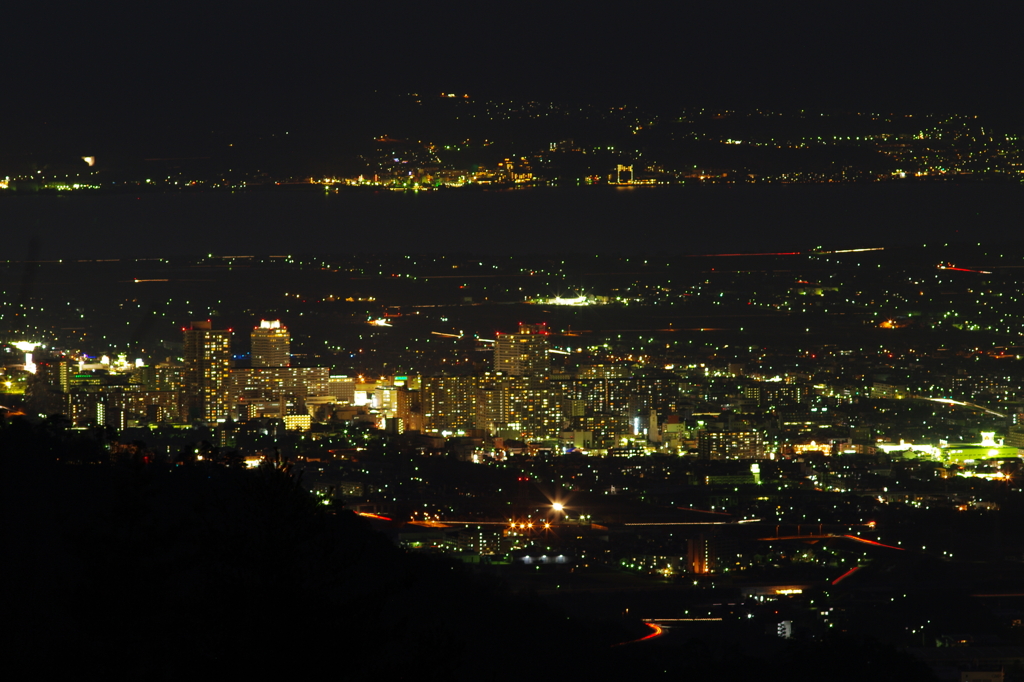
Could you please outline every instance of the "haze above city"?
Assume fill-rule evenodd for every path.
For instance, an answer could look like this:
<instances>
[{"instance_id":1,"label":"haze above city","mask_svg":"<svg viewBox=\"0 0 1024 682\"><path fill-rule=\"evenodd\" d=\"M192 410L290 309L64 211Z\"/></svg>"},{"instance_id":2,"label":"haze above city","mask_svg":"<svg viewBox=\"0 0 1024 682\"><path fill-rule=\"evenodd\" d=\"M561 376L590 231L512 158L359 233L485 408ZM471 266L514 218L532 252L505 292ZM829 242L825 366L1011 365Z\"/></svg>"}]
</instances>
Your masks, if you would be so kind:
<instances>
[{"instance_id":1,"label":"haze above city","mask_svg":"<svg viewBox=\"0 0 1024 682\"><path fill-rule=\"evenodd\" d=\"M603 7L568 4L390 3L386 5L319 3L263 8L247 3L114 4L49 3L47 12L26 3L8 8L4 26L5 99L0 156L58 150L88 155L107 145L141 151L171 140L173 147L211 130L282 132L303 126L328 132L360 105L365 92L468 93L478 98L559 101L569 104L698 106L711 108L824 109L997 115L1019 123L1020 94L1011 76L1021 7L1008 2L982 2L957 12L926 3L644 3Z\"/></svg>"}]
</instances>

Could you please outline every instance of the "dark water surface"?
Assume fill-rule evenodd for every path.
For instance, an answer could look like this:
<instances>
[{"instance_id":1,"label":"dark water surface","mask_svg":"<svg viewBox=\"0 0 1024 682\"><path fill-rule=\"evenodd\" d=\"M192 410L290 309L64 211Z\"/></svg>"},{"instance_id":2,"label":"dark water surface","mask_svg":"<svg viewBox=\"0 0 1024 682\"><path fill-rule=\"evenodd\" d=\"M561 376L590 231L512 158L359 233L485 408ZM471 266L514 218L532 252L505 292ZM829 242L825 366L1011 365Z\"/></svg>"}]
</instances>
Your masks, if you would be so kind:
<instances>
[{"instance_id":1,"label":"dark water surface","mask_svg":"<svg viewBox=\"0 0 1024 682\"><path fill-rule=\"evenodd\" d=\"M421 252L550 253L554 252L649 253L704 253L801 249L820 245L839 248L966 241L997 242L1018 239L1024 224L1024 185L1008 183L946 182L848 185L770 185L637 188L587 187L499 191L455 190L415 193L351 190L327 195L318 189L188 193L29 195L0 197L0 259L109 258L207 254L234 255L240 254Z\"/></svg>"}]
</instances>

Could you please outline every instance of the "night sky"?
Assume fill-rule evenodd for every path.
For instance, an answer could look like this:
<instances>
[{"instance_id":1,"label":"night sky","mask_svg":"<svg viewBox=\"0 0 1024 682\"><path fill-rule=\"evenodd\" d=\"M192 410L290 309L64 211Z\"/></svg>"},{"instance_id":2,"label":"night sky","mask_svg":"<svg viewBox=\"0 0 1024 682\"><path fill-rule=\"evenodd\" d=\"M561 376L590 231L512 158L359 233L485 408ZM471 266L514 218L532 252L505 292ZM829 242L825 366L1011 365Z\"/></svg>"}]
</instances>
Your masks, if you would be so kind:
<instances>
[{"instance_id":1,"label":"night sky","mask_svg":"<svg viewBox=\"0 0 1024 682\"><path fill-rule=\"evenodd\" d=\"M87 146L99 140L130 144L156 132L308 124L323 125L366 90L468 92L474 95L597 102L638 102L718 106L830 107L888 110L953 110L992 113L1017 121L1020 110L1018 35L1024 13L1020 2L925 3L921 2L728 2L590 3L575 2L373 3L7 3L0 26L4 100L0 112L0 156L18 151Z\"/></svg>"}]
</instances>

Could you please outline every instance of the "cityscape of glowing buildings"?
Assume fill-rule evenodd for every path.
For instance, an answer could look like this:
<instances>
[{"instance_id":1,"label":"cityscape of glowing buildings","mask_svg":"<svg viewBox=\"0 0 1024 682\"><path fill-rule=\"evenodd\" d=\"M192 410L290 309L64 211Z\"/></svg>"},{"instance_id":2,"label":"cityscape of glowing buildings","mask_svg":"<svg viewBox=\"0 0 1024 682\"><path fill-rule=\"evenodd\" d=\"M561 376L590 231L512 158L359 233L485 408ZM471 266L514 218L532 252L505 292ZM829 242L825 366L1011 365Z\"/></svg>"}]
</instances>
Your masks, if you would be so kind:
<instances>
[{"instance_id":1,"label":"cityscape of glowing buildings","mask_svg":"<svg viewBox=\"0 0 1024 682\"><path fill-rule=\"evenodd\" d=\"M845 590L869 589L896 598L903 588L872 569L906 552L936 568L983 561L991 577L1004 575L1003 555L1024 551L1019 541L1000 535L992 519L1017 507L1024 440L1024 379L1018 341L1024 330L1015 312L1017 252L963 244L909 249L817 249L781 254L708 256L708 265L617 256L580 256L581 263L476 256L288 257L244 259L250 267L230 271L231 289L202 288L166 303L149 337L131 336L131 324L147 306L141 288L164 286L177 264L149 264L151 282L110 276L126 294L111 311L86 292L63 307L36 301L6 303L0 314L11 327L3 353L4 408L36 420L63 413L74 430L111 427L110 458L141 455L156 462L241 461L250 466L281 455L303 467L305 484L325 503L337 502L391 527L393 540L408 551L446 554L472 564L539 571L537 580L563 580L561 570L631 575L637 589L659 580L696 590L685 608L655 616L696 624L758 618L796 638L852 625L878 605L869 599L862 608L840 600ZM135 261L44 264L41 277L82 282L81 271L132 269ZM916 611L889 614L894 623L943 638L956 630ZM696 595L719 589L739 590L743 600L728 608L701 602ZM239 257L188 260L190 269L236 263ZM312 275L353 277L345 288ZM66 309L82 310L79 326L69 326ZM266 306L268 280L278 282L272 306ZM579 269L609 273L580 281ZM175 328L173 318L194 321Z\"/></svg>"},{"instance_id":2,"label":"cityscape of glowing buildings","mask_svg":"<svg viewBox=\"0 0 1024 682\"><path fill-rule=\"evenodd\" d=\"M373 378L338 373L338 361L293 363L290 331L281 321L264 319L249 334L249 348L240 348L235 333L202 320L184 329L181 356L148 363L140 359L96 362L59 349L51 340L45 355L8 367L5 386L31 395L26 379L37 371L49 384L44 413L56 407L82 425L96 422L100 414L120 428L136 424L235 424L250 419L280 419L305 432L342 414L396 433L412 432L464 439L477 459L500 452L505 442L530 450L634 456L652 452L693 453L703 459L762 459L802 453L807 443L827 454L889 452L895 443L919 444L919 451L940 460L956 452L947 444L967 441L992 425L1008 448L1019 441L1014 375L942 370L942 349L903 349L899 363L883 348L880 366L871 366L871 351L827 344L800 359L801 370L772 369L767 355L746 350L732 362L714 361L723 349L679 344L672 323L644 342L642 334L631 349L576 339L579 333L552 329L546 324L519 324L517 331L476 337L465 359L430 354L435 371L415 371L414 355L427 349L407 349L402 371ZM705 295L711 310L739 303L775 314L833 315L839 322L858 308L850 292L862 286L856 282L812 282L797 279L787 294L764 300L765 287L738 301L724 301L721 287L734 288L740 284L698 280L683 292L687 306ZM965 320L963 310L879 314L887 305L930 307L923 289L910 301L902 290L859 291L855 295L873 299L861 322L883 329L911 328L922 323L950 329L1013 333L1013 322L998 307L1003 297L972 283L966 292L983 297L982 317ZM937 413L901 430L874 427L852 405L862 400L930 400L976 412L977 427L959 431ZM538 298L524 295L524 301L572 309L593 301L624 311L633 306L673 305L667 286L644 284L612 295ZM410 322L393 303L379 305L373 297L364 297L371 308L380 305L387 326L368 335L382 340ZM942 278L992 275L992 270L953 268L940 264L930 285L919 279L917 288L949 287ZM810 252L811 263L866 258L870 252L852 250L845 253ZM867 362L857 382L835 363ZM437 342L465 343L464 333L431 332ZM1004 346L989 356L1013 361L1018 357ZM671 340L660 352L653 336L667 334ZM19 341L18 349L35 348L39 342Z\"/></svg>"},{"instance_id":3,"label":"cityscape of glowing buildings","mask_svg":"<svg viewBox=\"0 0 1024 682\"><path fill-rule=\"evenodd\" d=\"M288 675L299 669L380 677L521 678L521 666L503 666L511 642L543 642L542 662L581 679L646 677L1004 682L1024 681L1024 341L1024 243L1018 239L1024 151L1012 80L1016 8L743 7L706 4L594 13L590 8L294 7L259 17L154 6L127 13L10 10L9 107L0 164L0 211L8 228L0 274L0 452L10 483L4 490L13 666L51 677L93 668L139 676ZM251 635L296 623L301 637L270 648ZM197 637L166 637L207 623Z\"/></svg>"}]
</instances>

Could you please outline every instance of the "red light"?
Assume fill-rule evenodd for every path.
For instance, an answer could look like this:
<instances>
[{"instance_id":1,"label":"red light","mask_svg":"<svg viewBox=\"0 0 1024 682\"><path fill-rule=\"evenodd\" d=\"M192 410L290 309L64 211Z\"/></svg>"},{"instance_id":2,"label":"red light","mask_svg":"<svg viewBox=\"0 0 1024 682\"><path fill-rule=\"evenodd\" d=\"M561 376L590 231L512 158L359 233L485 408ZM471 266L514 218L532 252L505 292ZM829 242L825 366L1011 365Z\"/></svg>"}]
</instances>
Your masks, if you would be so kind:
<instances>
[{"instance_id":1,"label":"red light","mask_svg":"<svg viewBox=\"0 0 1024 682\"><path fill-rule=\"evenodd\" d=\"M832 585L835 585L850 575L859 570L860 566L857 566L852 568L831 582Z\"/></svg>"},{"instance_id":2,"label":"red light","mask_svg":"<svg viewBox=\"0 0 1024 682\"><path fill-rule=\"evenodd\" d=\"M868 544L875 545L898 550L904 551L904 548L889 545L868 539L857 536L847 534L843 536L856 541Z\"/></svg>"},{"instance_id":3,"label":"red light","mask_svg":"<svg viewBox=\"0 0 1024 682\"><path fill-rule=\"evenodd\" d=\"M621 642L612 646L619 646L644 641L658 636L663 633L662 627L654 623L648 622L643 623L653 630L653 632L641 638L625 642Z\"/></svg>"},{"instance_id":4,"label":"red light","mask_svg":"<svg viewBox=\"0 0 1024 682\"><path fill-rule=\"evenodd\" d=\"M358 515L365 517L388 521L392 520L391 518L380 515L374 513L366 512L358 512Z\"/></svg>"},{"instance_id":5,"label":"red light","mask_svg":"<svg viewBox=\"0 0 1024 682\"><path fill-rule=\"evenodd\" d=\"M645 623L654 630L652 633L636 641L642 641L656 637L661 635L663 631L662 627L656 624L652 623Z\"/></svg>"}]
</instances>

